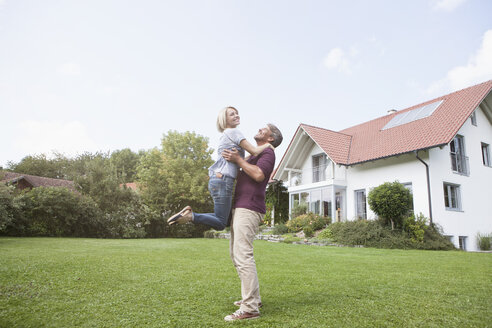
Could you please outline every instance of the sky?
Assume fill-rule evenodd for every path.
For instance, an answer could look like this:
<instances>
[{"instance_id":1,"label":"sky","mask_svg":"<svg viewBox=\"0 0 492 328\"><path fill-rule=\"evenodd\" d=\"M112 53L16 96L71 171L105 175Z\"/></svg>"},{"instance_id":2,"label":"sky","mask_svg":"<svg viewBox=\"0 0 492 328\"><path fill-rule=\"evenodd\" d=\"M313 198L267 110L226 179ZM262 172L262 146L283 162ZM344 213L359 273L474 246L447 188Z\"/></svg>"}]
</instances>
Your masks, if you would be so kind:
<instances>
[{"instance_id":1,"label":"sky","mask_svg":"<svg viewBox=\"0 0 492 328\"><path fill-rule=\"evenodd\" d=\"M284 137L284 142L276 151L278 164L299 124L303 123L338 131L386 115L389 109L400 110L466 87L492 79L492 1L486 0L298 0L178 0L174 1L156 0L128 1L124 0L0 0L0 167L29 155L50 154L55 151L72 157L85 152L110 152L125 148L137 151L159 147L162 137L170 131L193 131L208 138L210 147L216 148L220 135L216 128L216 118L220 109L230 105L237 108L241 117L240 129L251 143L257 130L270 122L278 126Z\"/></svg>"}]
</instances>

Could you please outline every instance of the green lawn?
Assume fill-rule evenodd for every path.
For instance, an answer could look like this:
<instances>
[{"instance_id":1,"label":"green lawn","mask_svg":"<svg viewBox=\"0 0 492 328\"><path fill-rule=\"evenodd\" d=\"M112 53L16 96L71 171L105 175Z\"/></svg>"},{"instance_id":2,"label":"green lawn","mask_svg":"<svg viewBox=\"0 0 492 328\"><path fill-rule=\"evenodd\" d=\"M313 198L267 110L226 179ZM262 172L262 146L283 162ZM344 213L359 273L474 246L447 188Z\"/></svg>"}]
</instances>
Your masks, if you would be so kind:
<instances>
[{"instance_id":1,"label":"green lawn","mask_svg":"<svg viewBox=\"0 0 492 328\"><path fill-rule=\"evenodd\" d=\"M228 241L215 239L155 239L121 240L48 238L0 238L0 327L225 327L246 325L253 327L487 327L492 325L492 254L458 252L383 250L375 249L324 247L270 243L265 241L255 241L255 253L259 274L263 306L261 319L243 322L227 323L222 320L224 316L236 310L232 303L240 298L240 283L228 255Z\"/></svg>"}]
</instances>

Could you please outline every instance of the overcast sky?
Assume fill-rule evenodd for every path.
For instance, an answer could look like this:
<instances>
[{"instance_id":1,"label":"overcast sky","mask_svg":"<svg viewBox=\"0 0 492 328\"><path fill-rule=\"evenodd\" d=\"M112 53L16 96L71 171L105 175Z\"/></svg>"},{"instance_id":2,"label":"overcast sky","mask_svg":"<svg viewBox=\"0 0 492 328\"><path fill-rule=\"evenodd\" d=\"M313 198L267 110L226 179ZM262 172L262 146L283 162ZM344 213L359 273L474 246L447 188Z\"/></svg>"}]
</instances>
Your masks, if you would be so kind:
<instances>
[{"instance_id":1,"label":"overcast sky","mask_svg":"<svg viewBox=\"0 0 492 328\"><path fill-rule=\"evenodd\" d=\"M159 146L163 134L171 130L193 131L210 139L210 147L215 148L220 136L215 127L217 112L226 105L238 107L242 122L239 127L251 142L256 131L268 122L276 123L284 135L284 142L277 152L277 164L299 124L305 123L337 131L385 115L388 109L402 109L459 89L492 79L492 0L365 0L361 1L219 0L174 1L74 0L0 0L0 167L10 161L19 162L24 156L57 151L73 156L86 151L111 151L126 148L136 151Z\"/></svg>"}]
</instances>

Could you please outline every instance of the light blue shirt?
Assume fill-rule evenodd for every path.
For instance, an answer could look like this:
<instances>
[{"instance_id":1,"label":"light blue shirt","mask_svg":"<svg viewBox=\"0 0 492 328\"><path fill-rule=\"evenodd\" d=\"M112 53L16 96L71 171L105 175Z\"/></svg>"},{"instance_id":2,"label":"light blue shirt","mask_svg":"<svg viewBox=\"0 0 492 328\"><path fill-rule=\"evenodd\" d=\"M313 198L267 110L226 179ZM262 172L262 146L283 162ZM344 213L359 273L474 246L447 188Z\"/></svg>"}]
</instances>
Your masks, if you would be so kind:
<instances>
[{"instance_id":1,"label":"light blue shirt","mask_svg":"<svg viewBox=\"0 0 492 328\"><path fill-rule=\"evenodd\" d=\"M209 177L216 173L220 173L231 177L236 179L238 167L235 163L229 162L222 157L222 152L226 149L231 150L235 148L239 151L239 155L244 159L245 151L239 145L242 140L245 139L244 135L236 128L226 128L220 138L217 153L218 157L216 162L209 168Z\"/></svg>"}]
</instances>

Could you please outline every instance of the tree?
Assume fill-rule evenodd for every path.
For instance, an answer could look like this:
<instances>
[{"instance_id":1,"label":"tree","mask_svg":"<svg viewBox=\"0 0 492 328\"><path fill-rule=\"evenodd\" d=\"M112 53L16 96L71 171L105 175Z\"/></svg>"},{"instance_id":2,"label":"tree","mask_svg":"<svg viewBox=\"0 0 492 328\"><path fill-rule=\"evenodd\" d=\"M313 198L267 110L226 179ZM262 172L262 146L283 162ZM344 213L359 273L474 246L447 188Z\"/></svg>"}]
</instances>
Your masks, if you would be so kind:
<instances>
[{"instance_id":1,"label":"tree","mask_svg":"<svg viewBox=\"0 0 492 328\"><path fill-rule=\"evenodd\" d=\"M213 162L211 158L212 151L208 146L208 139L193 132L179 133L175 131L170 131L162 137L161 150L153 149L143 156L137 170L138 181L146 204L152 209L162 212L175 212L189 204L196 212L211 211L212 207L212 201L208 189L208 168Z\"/></svg>"},{"instance_id":2,"label":"tree","mask_svg":"<svg viewBox=\"0 0 492 328\"><path fill-rule=\"evenodd\" d=\"M0 232L3 232L14 219L13 191L13 187L0 183ZM0 181L1 179L1 171L0 173Z\"/></svg>"},{"instance_id":3,"label":"tree","mask_svg":"<svg viewBox=\"0 0 492 328\"><path fill-rule=\"evenodd\" d=\"M289 195L287 189L284 185L282 181L276 180L269 184L266 191L266 204L268 208L272 208L274 212L274 216L273 218L275 223L283 223L288 221L289 199Z\"/></svg>"},{"instance_id":4,"label":"tree","mask_svg":"<svg viewBox=\"0 0 492 328\"><path fill-rule=\"evenodd\" d=\"M35 155L30 155L25 157L17 164L10 162L8 164L8 169L14 172L38 176L61 179L67 179L67 167L69 166L70 160L62 154L54 152L54 159L49 159L45 154Z\"/></svg>"},{"instance_id":5,"label":"tree","mask_svg":"<svg viewBox=\"0 0 492 328\"><path fill-rule=\"evenodd\" d=\"M110 162L112 166L116 172L116 176L119 182L122 183L134 182L136 177L137 168L140 156L136 153L132 152L128 147L124 149L112 152L110 158Z\"/></svg>"},{"instance_id":6,"label":"tree","mask_svg":"<svg viewBox=\"0 0 492 328\"><path fill-rule=\"evenodd\" d=\"M391 223L392 230L396 227L401 228L403 225L403 219L408 215L412 205L412 195L410 191L397 181L393 182L394 183L387 182L371 190L368 196L368 202L371 209L374 212L383 220L383 223L387 224Z\"/></svg>"}]
</instances>

